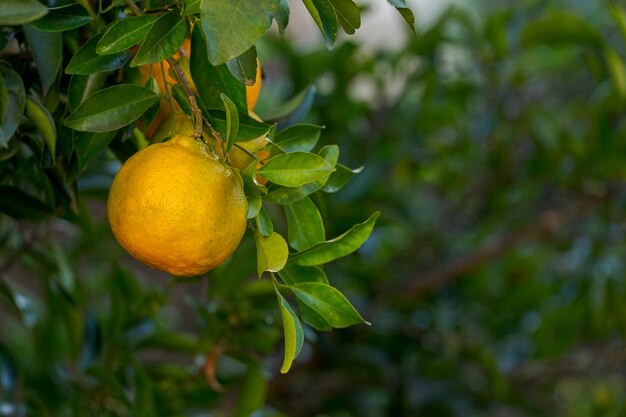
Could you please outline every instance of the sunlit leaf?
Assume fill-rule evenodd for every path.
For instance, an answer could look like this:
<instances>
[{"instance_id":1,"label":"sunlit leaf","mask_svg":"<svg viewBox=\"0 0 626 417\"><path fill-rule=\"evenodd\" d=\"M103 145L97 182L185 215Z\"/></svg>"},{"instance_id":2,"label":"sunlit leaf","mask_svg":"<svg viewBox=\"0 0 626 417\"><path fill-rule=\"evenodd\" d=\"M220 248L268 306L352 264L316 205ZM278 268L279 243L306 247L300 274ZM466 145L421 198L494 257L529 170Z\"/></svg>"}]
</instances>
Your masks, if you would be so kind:
<instances>
[{"instance_id":1,"label":"sunlit leaf","mask_svg":"<svg viewBox=\"0 0 626 417\"><path fill-rule=\"evenodd\" d=\"M285 346L284 359L280 370L283 374L288 372L292 365L293 361L299 353L302 347L304 340L304 334L299 319L285 298L280 293L277 288L276 290L277 298L283 324Z\"/></svg>"},{"instance_id":2,"label":"sunlit leaf","mask_svg":"<svg viewBox=\"0 0 626 417\"><path fill-rule=\"evenodd\" d=\"M288 258L288 247L283 237L279 234L274 232L268 237L263 236L258 230L254 234L254 239L256 244L257 254L257 272L260 277L264 271L275 272L280 271L286 263Z\"/></svg>"},{"instance_id":3,"label":"sunlit leaf","mask_svg":"<svg viewBox=\"0 0 626 417\"><path fill-rule=\"evenodd\" d=\"M289 187L297 187L318 180L326 176L335 169L320 156L311 153L301 152L293 152L293 153L278 155L269 159L258 172L263 177L274 183Z\"/></svg>"}]
</instances>

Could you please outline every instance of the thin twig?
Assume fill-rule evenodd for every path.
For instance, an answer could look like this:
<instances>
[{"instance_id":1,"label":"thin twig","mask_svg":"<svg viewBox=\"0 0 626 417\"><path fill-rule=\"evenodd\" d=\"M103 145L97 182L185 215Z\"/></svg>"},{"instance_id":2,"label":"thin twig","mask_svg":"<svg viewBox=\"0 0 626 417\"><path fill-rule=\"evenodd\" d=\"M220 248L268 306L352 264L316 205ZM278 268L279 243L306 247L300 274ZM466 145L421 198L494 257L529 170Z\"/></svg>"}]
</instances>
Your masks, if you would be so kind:
<instances>
[{"instance_id":1,"label":"thin twig","mask_svg":"<svg viewBox=\"0 0 626 417\"><path fill-rule=\"evenodd\" d=\"M133 0L125 0L126 3L133 12L134 14L139 16L140 15L144 14L142 10L135 4Z\"/></svg>"}]
</instances>

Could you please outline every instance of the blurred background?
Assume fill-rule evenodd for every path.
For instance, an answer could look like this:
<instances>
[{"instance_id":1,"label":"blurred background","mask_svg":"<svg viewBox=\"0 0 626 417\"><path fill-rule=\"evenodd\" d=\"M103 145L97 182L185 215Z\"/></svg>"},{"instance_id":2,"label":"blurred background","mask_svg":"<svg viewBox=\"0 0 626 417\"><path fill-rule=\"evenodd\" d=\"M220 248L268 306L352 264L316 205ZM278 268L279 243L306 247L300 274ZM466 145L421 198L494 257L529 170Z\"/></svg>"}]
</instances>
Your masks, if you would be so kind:
<instances>
[{"instance_id":1,"label":"blurred background","mask_svg":"<svg viewBox=\"0 0 626 417\"><path fill-rule=\"evenodd\" d=\"M320 145L339 144L341 164L366 168L338 194L317 193L314 200L324 212L328 237L337 236L378 209L383 212L372 237L358 253L329 265L327 275L371 324L320 334L307 328L303 351L288 375L280 375L282 330L271 283L255 278L254 243L248 234L234 257L202 280L175 280L132 261L115 242L105 219L105 196L119 162L104 154L78 183L85 207L81 228L61 219L42 225L0 218L0 416L50 415L374 417L455 416L626 416L626 333L624 211L626 207L626 6L614 1L541 0L449 2L426 0L407 2L416 15L416 36L411 33L395 10L382 0L363 2L363 25L355 37L344 36L330 52L300 2L293 1L288 37L266 36L258 48L265 76L258 109L261 116L312 84L318 91L304 120L325 125ZM280 219L283 210L275 206L271 214Z\"/></svg>"}]
</instances>

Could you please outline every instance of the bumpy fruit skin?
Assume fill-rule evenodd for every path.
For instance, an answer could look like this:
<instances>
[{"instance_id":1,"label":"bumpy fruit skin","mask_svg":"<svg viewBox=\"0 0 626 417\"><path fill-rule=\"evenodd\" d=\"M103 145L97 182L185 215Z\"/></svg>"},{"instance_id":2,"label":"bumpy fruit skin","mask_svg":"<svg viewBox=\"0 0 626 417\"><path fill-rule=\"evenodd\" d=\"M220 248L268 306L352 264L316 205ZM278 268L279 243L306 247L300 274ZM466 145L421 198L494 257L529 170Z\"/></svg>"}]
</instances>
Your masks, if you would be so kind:
<instances>
[{"instance_id":1,"label":"bumpy fruit skin","mask_svg":"<svg viewBox=\"0 0 626 417\"><path fill-rule=\"evenodd\" d=\"M108 216L113 233L121 245L134 257L145 264L177 276L190 276L203 274L226 260L237 248L245 232L247 204L240 174L213 157L205 146L188 136L178 135L167 142L151 145L138 152L126 161L114 179L108 199Z\"/></svg>"}]
</instances>

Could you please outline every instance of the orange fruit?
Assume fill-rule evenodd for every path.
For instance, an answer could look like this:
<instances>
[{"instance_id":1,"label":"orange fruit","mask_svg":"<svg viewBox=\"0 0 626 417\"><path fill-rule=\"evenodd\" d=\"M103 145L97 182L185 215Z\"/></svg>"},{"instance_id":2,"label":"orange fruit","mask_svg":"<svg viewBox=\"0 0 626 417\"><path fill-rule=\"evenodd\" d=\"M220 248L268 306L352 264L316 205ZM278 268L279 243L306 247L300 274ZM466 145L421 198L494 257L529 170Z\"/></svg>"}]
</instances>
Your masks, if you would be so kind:
<instances>
[{"instance_id":1,"label":"orange fruit","mask_svg":"<svg viewBox=\"0 0 626 417\"><path fill-rule=\"evenodd\" d=\"M212 156L207 146L186 135L176 135L169 141L151 145L139 151L126 161L114 179L107 203L109 221L114 235L124 249L139 261L177 276L190 276L203 274L226 260L238 247L246 228L247 201L243 189L243 182L239 172Z\"/></svg>"}]
</instances>

